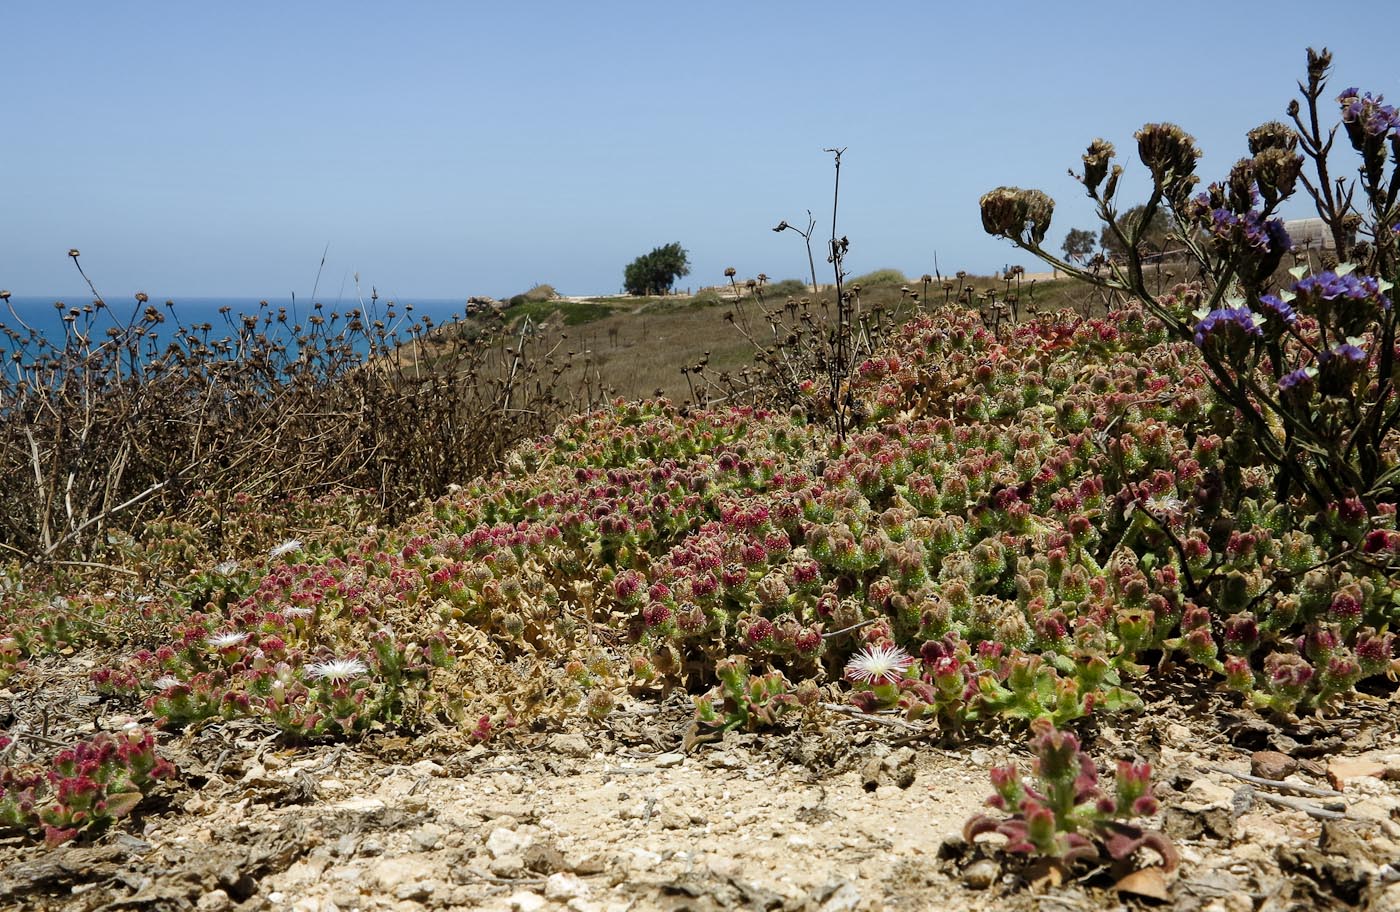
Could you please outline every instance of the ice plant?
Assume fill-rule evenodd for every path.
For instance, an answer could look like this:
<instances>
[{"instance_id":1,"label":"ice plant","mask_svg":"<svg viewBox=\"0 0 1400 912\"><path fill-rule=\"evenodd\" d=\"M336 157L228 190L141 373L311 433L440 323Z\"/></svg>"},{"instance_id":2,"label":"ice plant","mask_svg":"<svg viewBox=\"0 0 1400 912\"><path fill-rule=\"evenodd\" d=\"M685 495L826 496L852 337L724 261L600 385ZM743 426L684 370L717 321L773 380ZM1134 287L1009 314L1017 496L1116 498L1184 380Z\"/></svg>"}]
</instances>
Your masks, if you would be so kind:
<instances>
[{"instance_id":1,"label":"ice plant","mask_svg":"<svg viewBox=\"0 0 1400 912\"><path fill-rule=\"evenodd\" d=\"M881 643L864 648L853 655L845 667L845 675L849 680L873 686L894 684L902 677L907 669L917 661L902 648L888 643Z\"/></svg>"},{"instance_id":2,"label":"ice plant","mask_svg":"<svg viewBox=\"0 0 1400 912\"><path fill-rule=\"evenodd\" d=\"M302 550L303 545L300 539L292 538L283 541L272 548L268 553L268 561L275 561L288 555L296 553Z\"/></svg>"},{"instance_id":3,"label":"ice plant","mask_svg":"<svg viewBox=\"0 0 1400 912\"><path fill-rule=\"evenodd\" d=\"M1151 794L1149 764L1118 761L1111 790L1100 788L1098 771L1093 759L1081 751L1078 739L1071 733L1059 731L1047 719L1032 723L1033 783L1023 781L1015 765L992 768L991 779L995 792L987 801L988 806L1010 813L1010 817L998 818L983 814L975 815L964 825L964 836L969 842L986 833L997 833L1006 838L1006 851L1016 854L1041 856L1065 865L1106 857L1115 861L1127 859L1146 847L1158 855L1166 872L1177 867L1178 853L1164 834L1144 830L1125 821L1155 814L1158 806Z\"/></svg>"},{"instance_id":4,"label":"ice plant","mask_svg":"<svg viewBox=\"0 0 1400 912\"><path fill-rule=\"evenodd\" d=\"M334 659L321 662L312 663L306 666L306 675L313 680L324 680L333 685L342 685L367 673L369 669L364 662L356 658Z\"/></svg>"},{"instance_id":5,"label":"ice plant","mask_svg":"<svg viewBox=\"0 0 1400 912\"><path fill-rule=\"evenodd\" d=\"M130 814L158 780L174 777L176 771L170 763L157 755L152 734L134 725L115 733L101 733L57 753L46 766L32 765L7 766L0 770L0 829L40 833L50 847L66 842L85 832L98 833ZM7 737L0 736L0 750L9 746Z\"/></svg>"}]
</instances>

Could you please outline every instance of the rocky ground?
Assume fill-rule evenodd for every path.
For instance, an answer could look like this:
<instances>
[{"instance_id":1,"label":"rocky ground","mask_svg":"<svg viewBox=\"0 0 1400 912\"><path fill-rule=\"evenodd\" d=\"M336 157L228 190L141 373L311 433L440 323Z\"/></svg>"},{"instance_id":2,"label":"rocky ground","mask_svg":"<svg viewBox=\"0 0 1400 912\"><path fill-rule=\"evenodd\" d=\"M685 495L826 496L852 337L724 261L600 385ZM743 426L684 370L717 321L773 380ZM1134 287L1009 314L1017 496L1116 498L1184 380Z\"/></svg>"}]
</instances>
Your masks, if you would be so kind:
<instances>
[{"instance_id":1,"label":"rocky ground","mask_svg":"<svg viewBox=\"0 0 1400 912\"><path fill-rule=\"evenodd\" d=\"M1085 729L1087 747L1103 766L1118 756L1151 759L1164 811L1155 822L1182 850L1182 867L1165 877L1152 865L1137 873L1088 866L1067 874L1004 856L993 842L969 847L959 836L963 821L983 807L991 765L1026 759L1013 732L942 744L899 720L828 711L778 734L734 734L684 750L693 715L685 696L625 701L603 724L572 723L471 745L454 732L289 749L256 725L219 723L162 738L162 751L181 768L181 780L161 787L119 832L50 850L15 836L0 842L0 907L18 909L382 910L650 910L1099 909L1152 907L1219 912L1328 908L1400 909L1400 742L1392 702L1361 695L1341 717L1282 725L1234 710L1211 695L1192 699L1177 693L1136 716ZM10 729L53 740L121 722L81 687L80 662L30 670L40 687L0 692Z\"/></svg>"}]
</instances>

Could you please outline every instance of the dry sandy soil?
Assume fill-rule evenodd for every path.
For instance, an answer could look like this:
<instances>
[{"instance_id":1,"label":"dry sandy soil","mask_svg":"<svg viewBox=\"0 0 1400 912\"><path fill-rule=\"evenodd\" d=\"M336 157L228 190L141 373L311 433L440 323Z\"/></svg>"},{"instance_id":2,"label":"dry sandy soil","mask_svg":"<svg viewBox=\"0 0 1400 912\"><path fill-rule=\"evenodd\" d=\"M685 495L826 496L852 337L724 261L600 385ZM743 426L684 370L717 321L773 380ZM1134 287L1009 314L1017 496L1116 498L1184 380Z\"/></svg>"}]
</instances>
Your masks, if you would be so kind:
<instances>
[{"instance_id":1,"label":"dry sandy soil","mask_svg":"<svg viewBox=\"0 0 1400 912\"><path fill-rule=\"evenodd\" d=\"M1051 871L999 853L994 844L967 846L957 834L989 793L988 768L1014 759L1026 767L1022 735L1003 732L943 745L898 720L822 712L777 734L737 734L682 750L692 717L688 698L627 699L601 725L579 719L470 746L454 731L408 738L385 734L354 745L281 746L270 729L223 722L161 738L161 750L181 768L182 780L161 786L123 827L92 841L49 850L15 836L0 842L0 909L389 910L674 910L1079 909L1160 908L1240 912L1327 908L1400 910L1400 744L1393 701L1359 696L1340 718L1280 725L1233 709L1213 695L1179 687L1139 715L1085 728L1086 745L1103 767L1119 756L1151 759L1164 812L1154 821L1182 850L1182 867L1164 878L1156 868L1122 881L1123 870L1081 867L1057 885ZM6 730L64 737L124 721L85 688L79 656L60 665L36 663L0 697ZM1287 785L1251 783L1231 773L1282 778L1295 763Z\"/></svg>"}]
</instances>

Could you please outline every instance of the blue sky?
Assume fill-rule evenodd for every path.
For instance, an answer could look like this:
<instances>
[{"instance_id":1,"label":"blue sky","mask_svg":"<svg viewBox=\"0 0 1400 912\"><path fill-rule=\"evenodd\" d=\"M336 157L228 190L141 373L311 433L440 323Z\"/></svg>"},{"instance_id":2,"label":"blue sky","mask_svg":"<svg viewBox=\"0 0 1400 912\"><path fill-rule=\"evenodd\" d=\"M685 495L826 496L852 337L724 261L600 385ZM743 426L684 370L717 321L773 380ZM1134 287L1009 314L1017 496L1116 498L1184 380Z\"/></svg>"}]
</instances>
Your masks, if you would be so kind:
<instances>
[{"instance_id":1,"label":"blue sky","mask_svg":"<svg viewBox=\"0 0 1400 912\"><path fill-rule=\"evenodd\" d=\"M75 246L104 295L309 297L323 250L330 245L319 297L332 297L353 275L399 299L510 294L545 281L570 294L615 292L627 261L654 246L677 240L691 253L691 286L722 282L724 267L785 278L807 272L799 237L769 230L780 220L830 219L831 161L823 147L844 146L840 232L849 236L854 273L891 265L915 276L934 267L986 272L1029 259L981 232L976 199L999 184L1040 187L1059 201L1051 239L1094 222L1067 170L1096 135L1113 140L1138 176L1131 133L1145 121L1172 120L1193 133L1206 153L1200 173L1213 180L1244 152L1245 130L1284 113L1310 44L1334 50L1333 90L1350 85L1400 95L1392 51L1400 15L1384 3L1307 3L1183 2L1168 4L845 2L169 3L68 2L0 6L3 151L0 155L0 286L22 295L86 296L65 252Z\"/></svg>"}]
</instances>

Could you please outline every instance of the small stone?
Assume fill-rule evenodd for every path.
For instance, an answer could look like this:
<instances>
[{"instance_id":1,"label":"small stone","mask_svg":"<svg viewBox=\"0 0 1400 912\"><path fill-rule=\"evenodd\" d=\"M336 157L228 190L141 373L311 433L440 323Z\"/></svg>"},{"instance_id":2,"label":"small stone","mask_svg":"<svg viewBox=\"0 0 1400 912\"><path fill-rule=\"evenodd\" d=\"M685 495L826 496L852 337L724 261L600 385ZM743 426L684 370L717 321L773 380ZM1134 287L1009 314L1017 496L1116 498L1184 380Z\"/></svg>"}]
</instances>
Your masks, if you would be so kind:
<instances>
[{"instance_id":1,"label":"small stone","mask_svg":"<svg viewBox=\"0 0 1400 912\"><path fill-rule=\"evenodd\" d=\"M395 894L401 887L418 882L424 872L424 865L409 856L390 858L384 857L375 861L368 871L371 880L376 882L382 891Z\"/></svg>"},{"instance_id":2,"label":"small stone","mask_svg":"<svg viewBox=\"0 0 1400 912\"><path fill-rule=\"evenodd\" d=\"M548 901L542 896L533 892L522 890L511 894L507 901L512 912L538 912Z\"/></svg>"},{"instance_id":3,"label":"small stone","mask_svg":"<svg viewBox=\"0 0 1400 912\"><path fill-rule=\"evenodd\" d=\"M430 897L436 890L436 884L432 879L402 884L396 889L394 894L397 899L406 900L422 901Z\"/></svg>"},{"instance_id":4,"label":"small stone","mask_svg":"<svg viewBox=\"0 0 1400 912\"><path fill-rule=\"evenodd\" d=\"M853 883L849 881L844 881L835 888L818 907L820 912L852 912L860 907L862 898L859 888Z\"/></svg>"},{"instance_id":5,"label":"small stone","mask_svg":"<svg viewBox=\"0 0 1400 912\"><path fill-rule=\"evenodd\" d=\"M675 767L680 765L684 762L685 758L683 754L675 752L661 753L653 759L653 765L660 769L665 769Z\"/></svg>"},{"instance_id":6,"label":"small stone","mask_svg":"<svg viewBox=\"0 0 1400 912\"><path fill-rule=\"evenodd\" d=\"M576 897L587 895L589 888L577 875L567 872L558 872L546 878L545 891L545 897L551 900L563 902Z\"/></svg>"},{"instance_id":7,"label":"small stone","mask_svg":"<svg viewBox=\"0 0 1400 912\"><path fill-rule=\"evenodd\" d=\"M442 841L447 832L446 828L435 823L429 822L414 830L409 835L410 840L416 848L422 851L429 851L437 847Z\"/></svg>"},{"instance_id":8,"label":"small stone","mask_svg":"<svg viewBox=\"0 0 1400 912\"><path fill-rule=\"evenodd\" d=\"M509 854L496 857L491 860L488 867L492 874L499 877L515 877L520 875L526 870L523 857L517 854Z\"/></svg>"},{"instance_id":9,"label":"small stone","mask_svg":"<svg viewBox=\"0 0 1400 912\"><path fill-rule=\"evenodd\" d=\"M224 890L216 888L203 894L198 901L196 907L201 912L222 912L232 907L231 899Z\"/></svg>"},{"instance_id":10,"label":"small stone","mask_svg":"<svg viewBox=\"0 0 1400 912\"><path fill-rule=\"evenodd\" d=\"M659 815L663 829L672 830L688 829L691 825L691 815L678 809L670 807L663 807Z\"/></svg>"},{"instance_id":11,"label":"small stone","mask_svg":"<svg viewBox=\"0 0 1400 912\"><path fill-rule=\"evenodd\" d=\"M1274 780L1281 780L1297 771L1299 763L1295 759L1278 751L1266 750L1253 752L1251 759L1251 771L1254 776Z\"/></svg>"},{"instance_id":12,"label":"small stone","mask_svg":"<svg viewBox=\"0 0 1400 912\"><path fill-rule=\"evenodd\" d=\"M565 854L560 869L568 870L581 875L589 875L601 873L608 868L608 860L605 854L596 850L574 850Z\"/></svg>"},{"instance_id":13,"label":"small stone","mask_svg":"<svg viewBox=\"0 0 1400 912\"><path fill-rule=\"evenodd\" d=\"M549 749L566 756L577 757L587 757L591 754L591 750L585 737L580 734L557 734L548 741Z\"/></svg>"},{"instance_id":14,"label":"small stone","mask_svg":"<svg viewBox=\"0 0 1400 912\"><path fill-rule=\"evenodd\" d=\"M637 873L642 873L652 870L661 863L662 857L657 853L641 848L633 848L625 858L625 864L630 871Z\"/></svg>"},{"instance_id":15,"label":"small stone","mask_svg":"<svg viewBox=\"0 0 1400 912\"><path fill-rule=\"evenodd\" d=\"M434 777L441 776L445 769L440 765L432 760L424 759L413 764L409 767L409 771L417 776L427 776Z\"/></svg>"},{"instance_id":16,"label":"small stone","mask_svg":"<svg viewBox=\"0 0 1400 912\"><path fill-rule=\"evenodd\" d=\"M346 811L363 816L372 816L383 812L386 808L385 802L379 798L361 797L352 797L337 802L330 806L334 810Z\"/></svg>"},{"instance_id":17,"label":"small stone","mask_svg":"<svg viewBox=\"0 0 1400 912\"><path fill-rule=\"evenodd\" d=\"M989 889L995 881L999 873L999 866L992 859L980 859L967 867L962 874L962 883L970 889L981 890Z\"/></svg>"},{"instance_id":18,"label":"small stone","mask_svg":"<svg viewBox=\"0 0 1400 912\"><path fill-rule=\"evenodd\" d=\"M490 832L485 844L487 851L494 857L500 857L504 855L520 855L533 841L532 837L504 827L497 827Z\"/></svg>"},{"instance_id":19,"label":"small stone","mask_svg":"<svg viewBox=\"0 0 1400 912\"><path fill-rule=\"evenodd\" d=\"M1188 787L1182 799L1169 805L1166 810L1164 828L1165 834L1177 841L1189 840L1207 836L1215 838L1227 838L1233 835L1235 817L1234 804L1235 793L1228 788L1203 777L1195 781Z\"/></svg>"},{"instance_id":20,"label":"small stone","mask_svg":"<svg viewBox=\"0 0 1400 912\"><path fill-rule=\"evenodd\" d=\"M911 763L914 759L915 755L911 747L906 746L898 749L882 759L882 764L886 770L891 771L897 770Z\"/></svg>"},{"instance_id":21,"label":"small stone","mask_svg":"<svg viewBox=\"0 0 1400 912\"><path fill-rule=\"evenodd\" d=\"M1327 771L1328 779L1336 790L1343 790L1349 780L1368 777L1380 779L1386 772L1385 764L1372 759L1360 758L1333 758L1328 762Z\"/></svg>"},{"instance_id":22,"label":"small stone","mask_svg":"<svg viewBox=\"0 0 1400 912\"><path fill-rule=\"evenodd\" d=\"M531 871L548 874L567 869L564 855L553 845L546 842L538 842L530 845L525 849L522 856L526 867Z\"/></svg>"}]
</instances>

